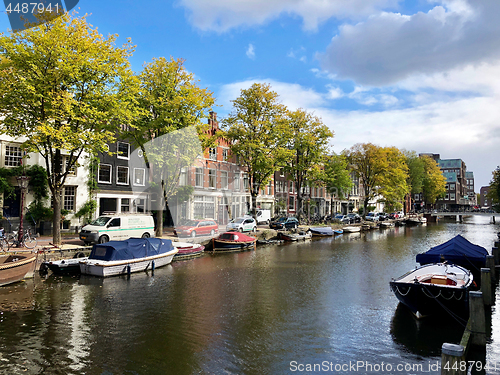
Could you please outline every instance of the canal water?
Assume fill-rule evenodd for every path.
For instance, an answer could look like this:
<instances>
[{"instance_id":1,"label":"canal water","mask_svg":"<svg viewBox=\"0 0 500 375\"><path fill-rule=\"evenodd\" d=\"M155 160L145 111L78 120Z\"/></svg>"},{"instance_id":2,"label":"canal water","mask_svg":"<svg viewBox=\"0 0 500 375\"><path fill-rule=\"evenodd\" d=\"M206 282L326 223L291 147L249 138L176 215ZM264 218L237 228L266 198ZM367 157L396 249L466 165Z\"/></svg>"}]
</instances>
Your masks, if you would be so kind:
<instances>
[{"instance_id":1,"label":"canal water","mask_svg":"<svg viewBox=\"0 0 500 375\"><path fill-rule=\"evenodd\" d=\"M389 288L389 281L415 267L415 256L459 234L490 250L500 228L482 217L470 219L463 224L451 223L357 233L306 242L260 247L255 251L217 255L205 255L200 258L176 263L149 273L103 279L92 277L57 277L39 278L0 289L0 374L273 374L318 373L439 374L440 354L442 342L459 343L464 328L454 320L415 319L397 300ZM500 319L494 308L492 314L493 327L487 348L487 360L492 364L500 361Z\"/></svg>"}]
</instances>

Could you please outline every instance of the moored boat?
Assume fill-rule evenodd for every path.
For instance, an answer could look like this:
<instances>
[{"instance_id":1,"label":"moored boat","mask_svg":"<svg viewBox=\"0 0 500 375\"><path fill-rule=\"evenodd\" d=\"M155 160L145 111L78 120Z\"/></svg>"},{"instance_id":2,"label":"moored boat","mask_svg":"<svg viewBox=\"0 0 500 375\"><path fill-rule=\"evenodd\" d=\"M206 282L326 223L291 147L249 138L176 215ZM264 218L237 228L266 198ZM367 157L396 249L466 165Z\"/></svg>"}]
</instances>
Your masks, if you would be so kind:
<instances>
[{"instance_id":1,"label":"moored boat","mask_svg":"<svg viewBox=\"0 0 500 375\"><path fill-rule=\"evenodd\" d=\"M381 222L380 221L379 226L382 230L383 229L394 227L396 225L392 222L385 221Z\"/></svg>"},{"instance_id":2,"label":"moored boat","mask_svg":"<svg viewBox=\"0 0 500 375\"><path fill-rule=\"evenodd\" d=\"M279 232L277 237L285 241L295 241L311 239L312 238L312 234L311 233L303 232L296 233L284 232Z\"/></svg>"},{"instance_id":3,"label":"moored boat","mask_svg":"<svg viewBox=\"0 0 500 375\"><path fill-rule=\"evenodd\" d=\"M308 230L312 235L313 237L330 236L332 236L336 234L334 230L330 227L312 227Z\"/></svg>"},{"instance_id":4,"label":"moored boat","mask_svg":"<svg viewBox=\"0 0 500 375\"><path fill-rule=\"evenodd\" d=\"M213 252L224 252L241 251L255 249L256 243L256 238L251 237L238 232L226 232L221 234L218 238L213 238Z\"/></svg>"},{"instance_id":5,"label":"moored boat","mask_svg":"<svg viewBox=\"0 0 500 375\"><path fill-rule=\"evenodd\" d=\"M400 302L409 308L414 314L418 316L436 315L448 313L465 316L468 312L468 292L473 285L473 276L471 272L464 268L456 265L441 263L428 264L417 268L390 282L390 287Z\"/></svg>"},{"instance_id":6,"label":"moored boat","mask_svg":"<svg viewBox=\"0 0 500 375\"><path fill-rule=\"evenodd\" d=\"M81 256L83 257L78 257L53 261L47 261L42 263L40 267L41 273L45 266L46 267L51 270L54 274L59 275L63 275L80 274L80 261L86 261L89 257Z\"/></svg>"},{"instance_id":7,"label":"moored boat","mask_svg":"<svg viewBox=\"0 0 500 375\"><path fill-rule=\"evenodd\" d=\"M172 245L179 251L173 256L173 261L186 259L193 258L199 256L203 254L205 248L203 245L184 242L172 242Z\"/></svg>"},{"instance_id":8,"label":"moored boat","mask_svg":"<svg viewBox=\"0 0 500 375\"><path fill-rule=\"evenodd\" d=\"M361 231L361 227L359 226L346 226L348 227L344 227L343 230L344 233L350 233L359 232Z\"/></svg>"},{"instance_id":9,"label":"moored boat","mask_svg":"<svg viewBox=\"0 0 500 375\"><path fill-rule=\"evenodd\" d=\"M27 277L32 277L35 268L36 262L36 254L22 255L17 254L8 255L0 256L0 286L6 285L20 281Z\"/></svg>"},{"instance_id":10,"label":"moored boat","mask_svg":"<svg viewBox=\"0 0 500 375\"><path fill-rule=\"evenodd\" d=\"M95 244L90 255L87 260L80 261L80 270L82 274L86 274L103 277L125 274L129 274L135 272L150 270L169 264L174 256L178 251L172 244L173 241L159 238L132 238L122 241L112 241L101 244Z\"/></svg>"},{"instance_id":11,"label":"moored boat","mask_svg":"<svg viewBox=\"0 0 500 375\"><path fill-rule=\"evenodd\" d=\"M473 274L478 284L480 282L481 268L486 266L486 256L488 255L488 251L483 247L472 243L460 235L458 235L444 243L434 247L424 253L418 254L416 257L416 261L422 265L433 263L444 262L444 261L458 265L470 270Z\"/></svg>"}]
</instances>

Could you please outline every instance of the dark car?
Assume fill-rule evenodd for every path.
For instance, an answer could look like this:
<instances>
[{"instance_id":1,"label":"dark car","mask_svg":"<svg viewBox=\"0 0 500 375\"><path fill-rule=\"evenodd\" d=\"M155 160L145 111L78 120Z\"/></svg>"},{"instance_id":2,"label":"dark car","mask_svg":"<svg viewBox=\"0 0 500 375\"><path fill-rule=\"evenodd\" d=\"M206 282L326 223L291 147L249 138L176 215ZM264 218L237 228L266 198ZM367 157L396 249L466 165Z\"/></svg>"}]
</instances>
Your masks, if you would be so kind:
<instances>
[{"instance_id":1,"label":"dark car","mask_svg":"<svg viewBox=\"0 0 500 375\"><path fill-rule=\"evenodd\" d=\"M361 218L358 214L354 213L349 213L347 216L349 220L349 224L359 223L361 222Z\"/></svg>"},{"instance_id":2,"label":"dark car","mask_svg":"<svg viewBox=\"0 0 500 375\"><path fill-rule=\"evenodd\" d=\"M290 217L286 218L287 217L284 217L280 218L276 221L272 221L269 225L271 229L286 229L297 228L299 224L298 220L294 217Z\"/></svg>"}]
</instances>

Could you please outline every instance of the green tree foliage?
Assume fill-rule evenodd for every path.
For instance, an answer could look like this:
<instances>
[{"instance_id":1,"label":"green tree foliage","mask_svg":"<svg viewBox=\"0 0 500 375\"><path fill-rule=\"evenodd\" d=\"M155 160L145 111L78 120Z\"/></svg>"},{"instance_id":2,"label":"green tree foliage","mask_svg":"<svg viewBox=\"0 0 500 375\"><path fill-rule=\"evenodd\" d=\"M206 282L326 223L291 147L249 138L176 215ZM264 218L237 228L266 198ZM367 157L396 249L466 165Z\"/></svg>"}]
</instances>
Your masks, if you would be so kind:
<instances>
[{"instance_id":1,"label":"green tree foliage","mask_svg":"<svg viewBox=\"0 0 500 375\"><path fill-rule=\"evenodd\" d=\"M368 143L355 145L345 152L351 167L354 172L359 178L364 190L363 212L366 216L369 201L382 196L385 200L389 207L396 208L400 206L400 202L408 192L407 180L408 178L408 168L406 165L404 156L396 147L390 147L384 148Z\"/></svg>"},{"instance_id":2,"label":"green tree foliage","mask_svg":"<svg viewBox=\"0 0 500 375\"><path fill-rule=\"evenodd\" d=\"M349 169L348 168L348 161L345 155L332 154L326 157L324 163L324 177L323 181L325 184L327 191L331 197L331 207L330 211L333 215L333 208L334 196L343 199L347 196L352 186L352 182Z\"/></svg>"},{"instance_id":3,"label":"green tree foliage","mask_svg":"<svg viewBox=\"0 0 500 375\"><path fill-rule=\"evenodd\" d=\"M492 207L494 207L497 212L500 212L500 167L497 167L492 173L492 179L489 184L490 188L488 195L487 195L490 200L491 198L492 203Z\"/></svg>"},{"instance_id":4,"label":"green tree foliage","mask_svg":"<svg viewBox=\"0 0 500 375\"><path fill-rule=\"evenodd\" d=\"M183 188L179 191L179 179L182 168L191 166L204 148L210 145L213 140L208 133L208 125L202 121L208 114L215 102L213 95L209 90L198 87L194 75L185 69L183 59L173 60L160 57L145 65L143 70L139 76L140 82L140 90L138 101L143 113L134 122L131 130L128 135L142 150L150 176L150 180L159 197L163 197L163 203L157 209L157 224L156 235L161 236L163 232L163 211L168 209L169 199L175 196L184 200L186 195L191 190ZM187 130L191 126L195 131Z\"/></svg>"},{"instance_id":5,"label":"green tree foliage","mask_svg":"<svg viewBox=\"0 0 500 375\"><path fill-rule=\"evenodd\" d=\"M415 151L411 151L403 150L406 160L406 164L408 168L408 177L407 184L412 194L417 194L422 193L423 181L425 174L425 167L424 162L421 157L419 157Z\"/></svg>"},{"instance_id":6,"label":"green tree foliage","mask_svg":"<svg viewBox=\"0 0 500 375\"><path fill-rule=\"evenodd\" d=\"M307 186L312 186L324 179L321 175L325 172L321 167L328 152L328 147L329 141L333 136L333 132L323 123L321 119L308 113L304 109L299 109L288 113L287 119L290 135L287 147L292 151L289 163L284 169L292 178L295 184L295 188L297 193L297 215L300 222L303 213L303 206L304 194Z\"/></svg>"},{"instance_id":7,"label":"green tree foliage","mask_svg":"<svg viewBox=\"0 0 500 375\"><path fill-rule=\"evenodd\" d=\"M59 221L60 223L61 193L69 171L79 163L81 157L86 153L94 154L104 150L106 143L114 140L114 133L119 124L129 123L135 112L134 100L136 92L136 79L130 69L128 59L134 50L130 42L120 48L115 46L116 34L104 37L88 24L85 17L79 18L66 14L50 22L21 32L0 35L0 131L14 137L26 137L22 146L26 151L39 153L45 161L49 189L52 195L54 212L53 225L53 244L61 244ZM63 154L68 158L67 168L63 171Z\"/></svg>"},{"instance_id":8,"label":"green tree foliage","mask_svg":"<svg viewBox=\"0 0 500 375\"><path fill-rule=\"evenodd\" d=\"M446 193L446 179L443 175L441 170L439 166L435 160L428 156L422 156L421 158L424 163L424 168L425 172L423 182L423 187L422 189L425 201L431 204L435 204L436 200L443 197Z\"/></svg>"},{"instance_id":9,"label":"green tree foliage","mask_svg":"<svg viewBox=\"0 0 500 375\"><path fill-rule=\"evenodd\" d=\"M233 110L223 123L225 128L225 137L232 143L231 150L233 154L239 157L240 163L247 168L249 179L249 185L252 202L252 214L255 218L257 205L256 200L261 186L265 186L274 173L286 164L290 157L291 151L287 146L289 138L289 129L285 118L286 108L278 102L278 94L271 90L270 85L254 83L249 89L241 90L241 95L233 101Z\"/></svg>"}]
</instances>

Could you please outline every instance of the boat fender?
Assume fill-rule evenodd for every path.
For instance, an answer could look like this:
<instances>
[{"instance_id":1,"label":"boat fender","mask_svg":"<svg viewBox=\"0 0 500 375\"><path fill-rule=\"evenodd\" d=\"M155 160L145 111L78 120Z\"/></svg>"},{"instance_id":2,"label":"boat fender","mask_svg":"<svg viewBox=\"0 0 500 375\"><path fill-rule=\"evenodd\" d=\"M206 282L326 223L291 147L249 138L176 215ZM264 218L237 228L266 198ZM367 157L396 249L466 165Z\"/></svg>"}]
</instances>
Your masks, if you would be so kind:
<instances>
[{"instance_id":1,"label":"boat fender","mask_svg":"<svg viewBox=\"0 0 500 375\"><path fill-rule=\"evenodd\" d=\"M81 258L85 257L85 254L82 252L77 252L74 256L73 258Z\"/></svg>"},{"instance_id":2,"label":"boat fender","mask_svg":"<svg viewBox=\"0 0 500 375\"><path fill-rule=\"evenodd\" d=\"M155 269L155 262L156 261L152 260L151 267L152 271L156 270Z\"/></svg>"},{"instance_id":3,"label":"boat fender","mask_svg":"<svg viewBox=\"0 0 500 375\"><path fill-rule=\"evenodd\" d=\"M127 265L127 275L129 275L129 277L131 273L131 269L130 265Z\"/></svg>"}]
</instances>

